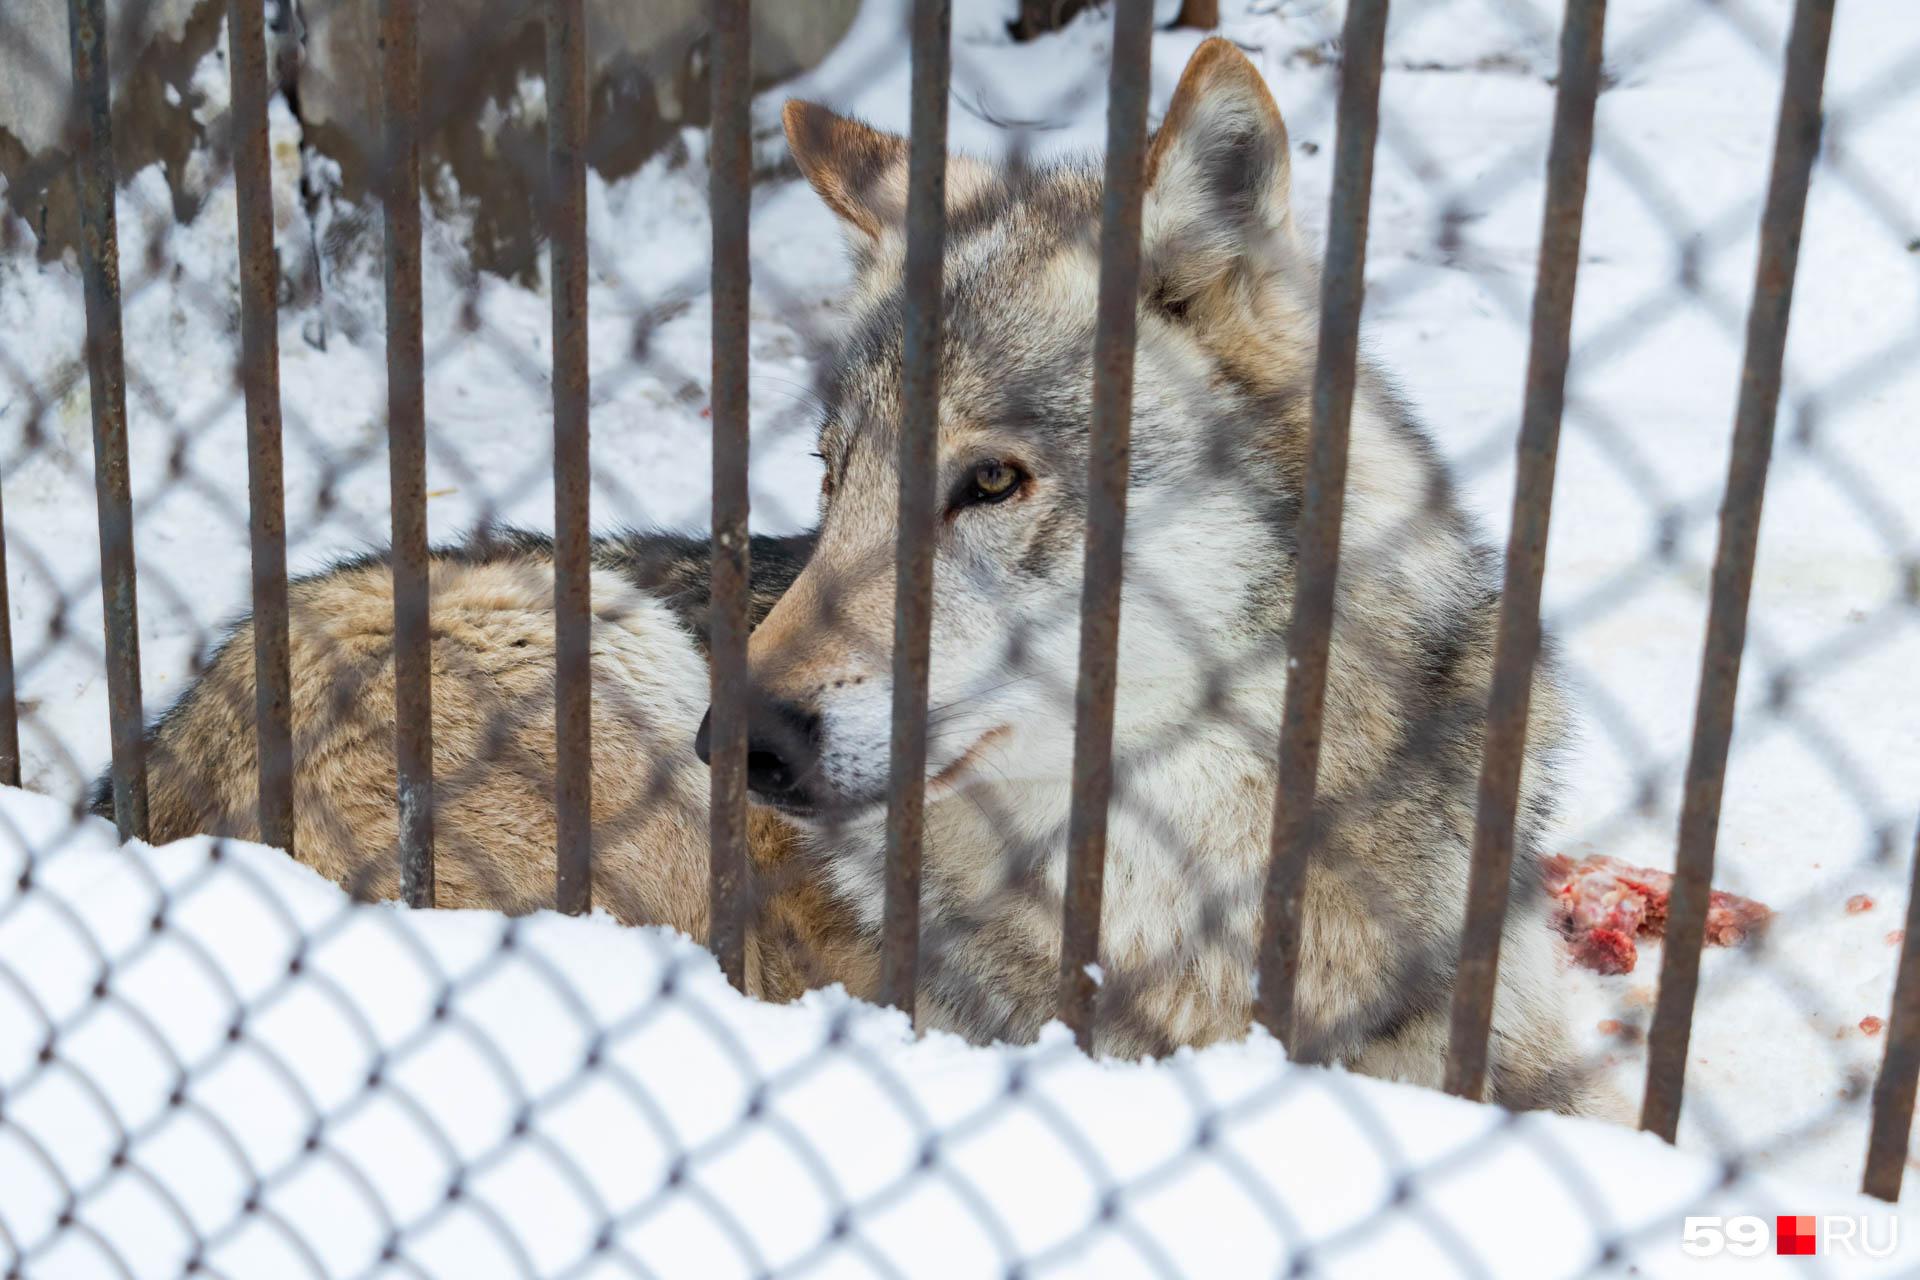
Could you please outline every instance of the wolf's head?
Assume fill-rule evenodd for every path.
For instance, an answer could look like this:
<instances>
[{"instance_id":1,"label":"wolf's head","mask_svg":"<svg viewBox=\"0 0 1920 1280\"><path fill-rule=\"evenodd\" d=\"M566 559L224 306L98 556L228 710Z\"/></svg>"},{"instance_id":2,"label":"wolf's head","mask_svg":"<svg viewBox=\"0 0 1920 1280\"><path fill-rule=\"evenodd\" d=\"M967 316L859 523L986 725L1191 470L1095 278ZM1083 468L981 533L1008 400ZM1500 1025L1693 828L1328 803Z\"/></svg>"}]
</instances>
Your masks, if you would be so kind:
<instances>
[{"instance_id":1,"label":"wolf's head","mask_svg":"<svg viewBox=\"0 0 1920 1280\"><path fill-rule=\"evenodd\" d=\"M1290 552L1314 334L1314 277L1293 232L1286 128L1258 72L1230 42L1209 40L1191 59L1147 155L1118 723L1120 746L1222 708L1249 652L1273 653L1291 590ZM1065 780L1070 768L1083 558L1102 190L1097 164L1013 169L956 156L948 163L928 776L935 795L987 778L1005 782ZM806 570L751 637L751 665L760 697L752 717L751 784L758 796L795 814L856 816L884 805L888 777L906 239L907 143L814 105L790 102L784 116L789 143L803 173L845 224L858 269L848 332L829 377L818 451L825 464L818 545Z\"/></svg>"}]
</instances>

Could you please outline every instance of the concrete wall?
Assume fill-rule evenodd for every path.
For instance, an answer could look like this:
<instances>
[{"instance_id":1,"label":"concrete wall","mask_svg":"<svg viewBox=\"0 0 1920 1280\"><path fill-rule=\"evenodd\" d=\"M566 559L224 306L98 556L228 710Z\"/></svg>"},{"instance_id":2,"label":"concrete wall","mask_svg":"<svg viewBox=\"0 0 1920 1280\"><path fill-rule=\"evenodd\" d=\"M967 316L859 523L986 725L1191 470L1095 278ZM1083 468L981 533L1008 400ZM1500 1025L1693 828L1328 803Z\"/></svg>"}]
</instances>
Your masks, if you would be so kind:
<instances>
[{"instance_id":1,"label":"concrete wall","mask_svg":"<svg viewBox=\"0 0 1920 1280\"><path fill-rule=\"evenodd\" d=\"M22 150L39 154L59 142L64 126L64 109L71 90L68 0L7 0L0 8L0 126ZM114 0L109 4L110 64L117 98L125 93L130 73L140 64L140 55L155 45L183 45L199 11L208 8L214 0L148 0L143 5Z\"/></svg>"},{"instance_id":2,"label":"concrete wall","mask_svg":"<svg viewBox=\"0 0 1920 1280\"><path fill-rule=\"evenodd\" d=\"M481 265L513 275L529 271L540 242L534 197L544 166L544 37L539 0L421 0L422 82L428 164L445 163L475 219L474 248ZM187 178L194 153L210 150L223 168L225 84L194 86L195 69L221 44L227 0L109 0L115 97L115 151L123 176L157 162L165 163L179 218L192 218L200 198ZM708 114L705 48L708 0L586 0L593 122L592 165L610 178L630 171ZM380 121L379 0L267 0L277 70L301 123L304 143L338 163L343 194L356 199L366 189ZM67 0L0 0L0 169L10 213L25 217L49 253L71 243L74 221L65 134L70 89ZM752 36L756 85L774 84L818 62L846 33L861 0L754 0Z\"/></svg>"},{"instance_id":3,"label":"concrete wall","mask_svg":"<svg viewBox=\"0 0 1920 1280\"><path fill-rule=\"evenodd\" d=\"M69 244L74 216L66 134L72 90L67 0L0 0L0 178L6 179L6 211L27 219L46 246ZM205 124L195 116L201 102L192 85L195 69L219 40L225 0L110 0L108 62L113 81L116 156L123 174L160 162L173 174L185 173L192 152L207 145ZM175 187L176 212L189 217L196 203L186 189Z\"/></svg>"},{"instance_id":4,"label":"concrete wall","mask_svg":"<svg viewBox=\"0 0 1920 1280\"><path fill-rule=\"evenodd\" d=\"M422 15L422 89L428 154L445 162L474 218L474 251L482 265L511 276L530 271L540 245L536 195L544 174L545 120L541 81L546 61L541 6L528 0L426 0ZM709 114L705 51L709 0L586 0L591 120L590 162L606 177L628 173L673 140L683 126L705 124ZM366 189L379 144L381 86L376 7L371 3L337 0L333 7L308 20L297 84L299 111L309 139L340 164L344 195L357 199ZM752 40L755 85L775 84L818 62L842 37L859 7L859 0L754 0Z\"/></svg>"}]
</instances>

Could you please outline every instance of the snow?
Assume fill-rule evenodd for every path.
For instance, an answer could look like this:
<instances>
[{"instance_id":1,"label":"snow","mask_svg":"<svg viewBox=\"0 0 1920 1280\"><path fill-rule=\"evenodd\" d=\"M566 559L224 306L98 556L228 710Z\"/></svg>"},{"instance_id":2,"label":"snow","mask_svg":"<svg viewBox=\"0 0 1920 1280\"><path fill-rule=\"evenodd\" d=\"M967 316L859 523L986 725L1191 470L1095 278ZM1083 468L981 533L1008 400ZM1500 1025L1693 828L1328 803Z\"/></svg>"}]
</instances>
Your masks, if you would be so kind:
<instances>
[{"instance_id":1,"label":"snow","mask_svg":"<svg viewBox=\"0 0 1920 1280\"><path fill-rule=\"evenodd\" d=\"M1744 1172L1727 1186L1720 1162L1602 1122L1505 1113L1420 1089L1289 1064L1267 1036L1141 1065L1087 1060L1057 1024L1035 1046L976 1048L939 1033L916 1040L902 1016L826 990L784 1007L740 997L704 950L665 929L624 929L608 919L357 907L333 884L270 848L197 838L158 848L117 846L110 826L41 796L0 794L0 1079L9 1081L0 1147L5 1226L35 1275L108 1275L107 1249L144 1275L177 1275L201 1237L205 1267L224 1275L364 1274L391 1243L404 1263L434 1276L639 1273L662 1276L1002 1274L1018 1259L1046 1276L1273 1275L1302 1260L1327 1276L1426 1274L1440 1261L1488 1277L1580 1275L1613 1243L1608 1273L1696 1274L1678 1244L1685 1214L1864 1214L1883 1243L1892 1209L1858 1196ZM76 1225L43 1252L69 1187L86 1189ZM1742 1274L1797 1274L1790 1260L1741 1259ZM1859 1274L1892 1274L1898 1256L1860 1262ZM52 1062L35 1061L52 1025L60 1027Z\"/></svg>"},{"instance_id":2,"label":"snow","mask_svg":"<svg viewBox=\"0 0 1920 1280\"><path fill-rule=\"evenodd\" d=\"M1476 1192L1444 1203L1491 1238L1553 1225L1557 1257L1585 1256L1586 1228L1530 1152L1570 1132L1628 1223L1675 1211L1724 1154L1824 1205L1847 1203L1865 1152L1866 1090L1885 1043L1860 1021L1887 1013L1920 785L1919 447L1910 421L1920 385L1920 172L1918 38L1903 0L1848 0L1834 20L1824 152L1810 197L1715 882L1777 911L1765 943L1706 954L1677 1156L1629 1135L1531 1118L1451 1164ZM1582 729L1554 847L1670 867L1789 5L1613 0L1585 233L1544 606L1577 681ZM1162 1229L1230 1269L1279 1246L1266 1214L1232 1206L1248 1161L1305 1231L1332 1231L1382 1198L1365 1146L1381 1133L1439 1159L1501 1119L1424 1094L1280 1067L1269 1045L1217 1049L1159 1070L1080 1064L1058 1043L1013 1055L901 1042L898 1025L825 994L783 1011L724 1001L695 956L654 935L544 918L519 925L517 959L486 971L520 998L488 1004L507 1075L470 1039L446 1035L450 1065L410 1101L363 1105L341 1135L390 1182L396 1216L431 1199L434 1140L398 1140L422 1106L468 1109L458 1141L490 1142L507 1102L576 1062L534 973L554 970L606 1000L583 1017L618 1021L653 976L677 967L696 999L661 1002L685 1033L641 1066L676 1122L710 1135L738 1112L725 1052L686 1043L726 1026L748 1054L807 1055L836 1017L944 1123L963 1097L990 1097L1010 1062L1031 1062L1117 1168L1185 1145L1158 1128L1192 1119L1165 1100L1190 1087L1279 1091L1239 1164L1219 1154L1168 1180ZM1366 340L1434 432L1491 539L1505 534L1560 8L1548 0L1405 1L1392 9L1369 251ZM136 174L120 203L145 698L157 710L178 693L223 620L246 607L244 424L231 367L238 348L231 179L203 163L210 199L194 224L177 227L160 173ZM5 479L9 592L29 788L71 798L108 753L82 311L74 266L0 253L0 470ZM708 245L703 138L618 183L590 176L595 522L699 528L708 518ZM284 308L280 340L294 570L383 539L387 499L379 246L343 233L378 211L301 201L298 122L276 101L273 157L282 260L297 266L325 239L325 294ZM427 304L430 525L452 539L486 514L538 527L552 522L546 293L471 272L453 219L429 221ZM156 874L199 875L211 911L206 944L241 991L285 961L249 886L269 885L321 933L359 1016L391 1044L417 1027L426 985L399 982L424 955L480 965L505 926L489 917L348 915L300 870L246 849L207 874L200 845L154 854ZM802 528L812 515L810 351L846 278L833 219L801 183L767 182L754 195L753 521L767 532ZM1108 32L1099 13L1033 45L1006 44L1003 2L956 2L953 146L1048 155L1102 144ZM1228 0L1226 29L1262 65L1290 126L1300 220L1316 236L1326 219L1339 7L1325 0ZM771 1267L825 1222L796 1153L763 1124L718 1144L728 1167L649 1218L648 1248L751 1230ZM1018 1252L1085 1218L1096 1192L1010 1136L980 1156L980 1179L927 1179L871 1239L939 1239L958 1269L994 1237L965 1223L967 1195L1001 1197ZM780 101L803 94L903 129L909 76L901 0L870 0L840 49L812 73L756 102L757 146L773 162ZM845 1057L829 1110L788 1117L831 1144L846 1187L882 1185L916 1133ZM1648 946L1631 975L1566 974L1587 1048L1637 1098L1660 949ZM293 1038L302 1087L342 1104L368 1055L350 1017L318 992L277 1002L262 1022ZM658 1170L646 1123L606 1119L618 1084L569 1092L566 1136L616 1205ZM61 853L87 888L70 911L138 914L141 879L90 830ZM501 1159L504 1213L545 1204L536 1238L562 1256L586 1228L528 1187L556 1176L526 1142ZM278 1069L259 1068L226 1091L248 1142L290 1142ZM166 1126L176 1194L233 1197L206 1169L231 1168L184 1115ZM94 963L51 923L32 981L91 985ZM85 1165L107 1140L62 1072L69 1098L53 1153ZM314 1238L360 1268L383 1227L363 1203ZM149 1015L220 1020L185 960L179 993L158 976ZM1110 1275L1139 1262L1135 1235L1094 1230L1071 1264ZM1438 1209L1357 1231L1356 1248L1415 1249ZM1153 45L1156 111L1200 34L1168 30ZM299 1196L354 1198L353 1176L324 1161L303 1163ZM416 1243L485 1235L471 1210L449 1213ZM1642 1271L1678 1263L1678 1225L1647 1236ZM718 1231L700 1201L759 1188ZM222 66L195 77L211 118L225 106ZM1754 1181L1714 1212L1772 1212ZM1019 1109L997 1123L1052 1142L1050 1122ZM9 798L4 812L51 830L53 808ZM121 1046L130 1099L155 1059ZM0 1033L18 1053L22 1027L0 993ZM3 1176L8 1230L29 1211ZM498 1246L461 1259L505 1266Z\"/></svg>"}]
</instances>

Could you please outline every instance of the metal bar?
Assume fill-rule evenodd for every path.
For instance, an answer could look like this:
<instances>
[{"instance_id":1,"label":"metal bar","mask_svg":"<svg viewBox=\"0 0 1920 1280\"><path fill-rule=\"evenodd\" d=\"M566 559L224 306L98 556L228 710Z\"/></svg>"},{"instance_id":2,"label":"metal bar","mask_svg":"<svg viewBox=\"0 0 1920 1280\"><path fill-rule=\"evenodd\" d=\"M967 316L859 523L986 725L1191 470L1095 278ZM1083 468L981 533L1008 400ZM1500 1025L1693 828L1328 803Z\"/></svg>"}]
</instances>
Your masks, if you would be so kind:
<instances>
[{"instance_id":1,"label":"metal bar","mask_svg":"<svg viewBox=\"0 0 1920 1280\"><path fill-rule=\"evenodd\" d=\"M231 141L237 201L242 358L240 372L247 414L255 685L255 719L260 839L290 852L293 848L293 771L287 565L277 333L278 260L275 248L267 118L268 74L263 0L230 0Z\"/></svg>"},{"instance_id":2,"label":"metal bar","mask_svg":"<svg viewBox=\"0 0 1920 1280\"><path fill-rule=\"evenodd\" d=\"M710 202L713 243L712 294L712 498L710 838L710 945L730 982L744 988L747 872L746 789L748 681L747 654L750 570L748 464L749 421L748 372L750 265L748 235L751 164L750 111L750 32L747 0L713 0Z\"/></svg>"},{"instance_id":3,"label":"metal bar","mask_svg":"<svg viewBox=\"0 0 1920 1280\"><path fill-rule=\"evenodd\" d=\"M99 532L112 763L111 776L116 824L121 840L144 839L148 829L135 564L128 454L127 417L118 254L106 0L69 0L70 42L78 135L77 172L81 236L80 252L88 336L86 350L94 436L96 496Z\"/></svg>"},{"instance_id":4,"label":"metal bar","mask_svg":"<svg viewBox=\"0 0 1920 1280\"><path fill-rule=\"evenodd\" d=\"M1351 0L1343 32L1334 173L1312 402L1310 449L1298 531L1297 578L1288 639L1288 663L1269 874L1264 894L1257 1013L1263 1024L1293 1052L1294 995L1301 940L1301 914L1321 740L1321 726L1339 550L1360 315L1363 301L1365 256L1387 0Z\"/></svg>"},{"instance_id":5,"label":"metal bar","mask_svg":"<svg viewBox=\"0 0 1920 1280\"><path fill-rule=\"evenodd\" d=\"M591 906L591 803L590 498L586 171L588 120L584 0L550 0L547 15L549 191L546 213L551 260L555 513L556 723L556 904L563 913L584 914Z\"/></svg>"},{"instance_id":6,"label":"metal bar","mask_svg":"<svg viewBox=\"0 0 1920 1280\"><path fill-rule=\"evenodd\" d=\"M6 561L3 506L0 506L0 785L21 786L21 764L19 744L15 671L11 635L11 616Z\"/></svg>"},{"instance_id":7,"label":"metal bar","mask_svg":"<svg viewBox=\"0 0 1920 1280\"><path fill-rule=\"evenodd\" d=\"M402 896L411 907L432 907L435 893L432 761L431 640L429 625L429 559L425 487L426 460L424 416L420 181L418 20L420 0L384 0L381 37L384 50L385 121L381 185L385 219L389 442L393 548L396 753Z\"/></svg>"},{"instance_id":8,"label":"metal bar","mask_svg":"<svg viewBox=\"0 0 1920 1280\"><path fill-rule=\"evenodd\" d=\"M1570 332L1604 31L1605 0L1566 0L1555 113L1547 165L1547 185L1502 604L1496 640L1463 938L1455 981L1445 1086L1448 1091L1477 1101L1483 1094L1502 931L1510 892L1516 814L1526 749L1531 687L1540 641L1540 601L1569 354Z\"/></svg>"},{"instance_id":9,"label":"metal bar","mask_svg":"<svg viewBox=\"0 0 1920 1280\"><path fill-rule=\"evenodd\" d=\"M1731 734L1766 476L1769 463L1806 196L1820 140L1822 90L1834 0L1797 0L1787 51L1772 168L1760 234L1760 249L1715 563L1706 643L1680 822L1678 852L1657 1002L1650 1034L1648 1073L1640 1126L1673 1141L1677 1128L1714 861L1723 782Z\"/></svg>"},{"instance_id":10,"label":"metal bar","mask_svg":"<svg viewBox=\"0 0 1920 1280\"><path fill-rule=\"evenodd\" d=\"M1120 0L1115 9L1105 184L1101 231L1101 268L1095 336L1089 453L1087 527L1074 745L1072 806L1069 823L1059 998L1061 1015L1083 1049L1092 1049L1098 983L1091 967L1098 958L1109 803L1113 785L1112 747L1141 248L1153 0Z\"/></svg>"},{"instance_id":11,"label":"metal bar","mask_svg":"<svg viewBox=\"0 0 1920 1280\"><path fill-rule=\"evenodd\" d=\"M947 105L949 84L950 0L916 0L913 17L907 258L905 264L904 417L899 439L899 518L896 569L887 860L882 935L881 999L911 1016L915 1006L919 936L921 870L927 752L930 639L934 553L945 214Z\"/></svg>"},{"instance_id":12,"label":"metal bar","mask_svg":"<svg viewBox=\"0 0 1920 1280\"><path fill-rule=\"evenodd\" d=\"M1886 1050L1873 1093L1870 1139L1862 1188L1864 1192L1891 1202L1899 1199L1908 1151L1915 1103L1916 1082L1920 1080L1920 832L1916 835L1904 936L1890 1012Z\"/></svg>"}]
</instances>

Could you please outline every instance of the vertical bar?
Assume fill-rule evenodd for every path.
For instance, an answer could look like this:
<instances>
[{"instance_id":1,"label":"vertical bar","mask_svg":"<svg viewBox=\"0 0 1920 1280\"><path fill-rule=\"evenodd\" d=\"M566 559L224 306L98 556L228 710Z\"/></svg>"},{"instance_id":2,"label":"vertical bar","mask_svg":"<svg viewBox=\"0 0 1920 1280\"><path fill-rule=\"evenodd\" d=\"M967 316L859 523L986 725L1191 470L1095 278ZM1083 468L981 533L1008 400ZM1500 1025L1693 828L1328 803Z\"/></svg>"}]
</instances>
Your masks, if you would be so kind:
<instances>
[{"instance_id":1,"label":"vertical bar","mask_svg":"<svg viewBox=\"0 0 1920 1280\"><path fill-rule=\"evenodd\" d=\"M750 266L748 236L751 154L750 125L750 32L747 0L713 0L710 202L713 242L712 313L713 532L711 606L710 944L731 983L744 987L746 910L747 643L750 558L747 471L749 429L748 362Z\"/></svg>"},{"instance_id":2,"label":"vertical bar","mask_svg":"<svg viewBox=\"0 0 1920 1280\"><path fill-rule=\"evenodd\" d=\"M268 78L263 0L231 0L231 139L237 199L242 345L241 376L247 413L259 823L262 842L293 851L291 701L281 409L278 376L277 312L278 264L275 248L267 123Z\"/></svg>"},{"instance_id":3,"label":"vertical bar","mask_svg":"<svg viewBox=\"0 0 1920 1280\"><path fill-rule=\"evenodd\" d=\"M382 0L385 101L385 149L381 179L385 219L389 438L393 549L397 788L402 896L411 907L432 907L435 895L427 514L423 365L419 121L418 0Z\"/></svg>"},{"instance_id":4,"label":"vertical bar","mask_svg":"<svg viewBox=\"0 0 1920 1280\"><path fill-rule=\"evenodd\" d=\"M1101 231L1101 267L1095 335L1089 457L1087 524L1074 747L1072 808L1070 812L1059 995L1061 1015L1083 1049L1092 1050L1098 985L1090 969L1098 957L1109 805L1113 782L1112 747L1139 280L1153 7L1152 0L1120 0L1115 9L1106 169Z\"/></svg>"},{"instance_id":5,"label":"vertical bar","mask_svg":"<svg viewBox=\"0 0 1920 1280\"><path fill-rule=\"evenodd\" d=\"M1561 37L1560 70L1547 168L1547 185L1505 577L1494 657L1463 938L1455 982L1445 1088L1475 1101L1483 1094L1502 931L1509 897L1517 804L1526 748L1531 686L1540 642L1540 601L1569 354L1570 332L1603 40L1605 0L1567 0Z\"/></svg>"},{"instance_id":6,"label":"vertical bar","mask_svg":"<svg viewBox=\"0 0 1920 1280\"><path fill-rule=\"evenodd\" d=\"M1890 1013L1886 1051L1873 1093L1871 1131L1862 1191L1891 1202L1899 1200L1914 1112L1916 1081L1920 1079L1920 832L1916 835L1905 930Z\"/></svg>"},{"instance_id":7,"label":"vertical bar","mask_svg":"<svg viewBox=\"0 0 1920 1280\"><path fill-rule=\"evenodd\" d=\"M551 258L555 511L556 719L556 904L563 913L584 914L591 906L591 799L590 500L586 173L585 158L588 125L584 0L550 0L547 17L549 185L548 230Z\"/></svg>"},{"instance_id":8,"label":"vertical bar","mask_svg":"<svg viewBox=\"0 0 1920 1280\"><path fill-rule=\"evenodd\" d=\"M904 419L899 440L899 515L894 618L893 691L886 874L882 938L881 999L913 1016L917 975L922 844L927 750L931 607L933 577L945 215L946 144L951 0L916 0L913 16L907 259L905 264Z\"/></svg>"},{"instance_id":9,"label":"vertical bar","mask_svg":"<svg viewBox=\"0 0 1920 1280\"><path fill-rule=\"evenodd\" d=\"M110 88L106 0L69 0L70 41L78 134L77 171L81 236L80 253L88 332L87 359L94 434L96 495L99 530L112 761L111 774L116 823L121 840L144 839L148 829L134 545L131 507Z\"/></svg>"},{"instance_id":10,"label":"vertical bar","mask_svg":"<svg viewBox=\"0 0 1920 1280\"><path fill-rule=\"evenodd\" d=\"M1657 1003L1650 1033L1648 1073L1640 1126L1673 1141L1677 1129L1713 867L1723 781L1731 733L1766 476L1769 463L1806 196L1820 140L1822 89L1834 0L1797 0L1788 46L1771 175L1761 227L1759 255L1712 586L1708 628L1679 832L1678 853Z\"/></svg>"},{"instance_id":11,"label":"vertical bar","mask_svg":"<svg viewBox=\"0 0 1920 1280\"><path fill-rule=\"evenodd\" d=\"M15 672L11 639L10 604L6 562L3 505L0 505L0 785L19 787L21 783L21 765L18 730Z\"/></svg>"},{"instance_id":12,"label":"vertical bar","mask_svg":"<svg viewBox=\"0 0 1920 1280\"><path fill-rule=\"evenodd\" d=\"M1310 842L1343 507L1350 419L1355 384L1358 329L1364 291L1365 256L1387 0L1350 0L1343 33L1334 174L1312 403L1310 449L1299 525L1297 580L1288 640L1288 663L1269 874L1264 895L1257 1012L1262 1023L1293 1052L1294 995L1300 948L1301 907Z\"/></svg>"}]
</instances>

